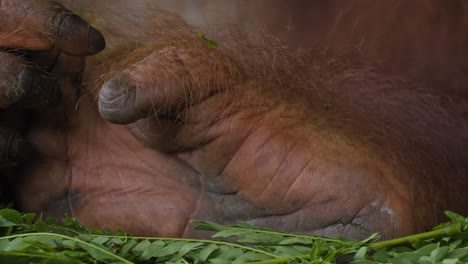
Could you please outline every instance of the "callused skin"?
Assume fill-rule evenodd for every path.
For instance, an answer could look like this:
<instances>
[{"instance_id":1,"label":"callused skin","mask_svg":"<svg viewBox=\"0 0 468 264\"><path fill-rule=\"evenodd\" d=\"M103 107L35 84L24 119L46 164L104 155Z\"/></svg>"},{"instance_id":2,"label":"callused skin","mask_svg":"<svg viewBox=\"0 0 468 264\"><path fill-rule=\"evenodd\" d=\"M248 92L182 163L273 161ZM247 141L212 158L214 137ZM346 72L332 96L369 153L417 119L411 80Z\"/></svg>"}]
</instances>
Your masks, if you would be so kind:
<instances>
[{"instance_id":1,"label":"callused skin","mask_svg":"<svg viewBox=\"0 0 468 264\"><path fill-rule=\"evenodd\" d=\"M287 231L359 238L378 232L387 238L423 230L437 221L442 210L452 209L463 213L467 206L464 202L466 185L464 149L468 142L463 118L450 115L450 108L441 104L439 97L421 87L363 66L337 62L335 58L318 54L302 57L272 43L240 41L235 38L219 39L220 46L215 49L196 36L196 32L175 17L156 10L146 9L136 18L129 13L126 23L145 26L137 28L122 27L122 16L103 15L101 28L110 46L100 55L85 59L60 53L51 72L57 79L64 95L60 103L29 115L27 135L39 153L33 161L22 167L14 179L18 203L25 210L39 211L58 216L68 213L91 225L123 229L136 234L167 236L197 236L187 223L192 219L204 219L224 223L232 223L240 220ZM458 138L461 144L452 144L451 138ZM137 43L128 43L128 39L138 39ZM93 10L99 14L99 4Z\"/></svg>"}]
</instances>

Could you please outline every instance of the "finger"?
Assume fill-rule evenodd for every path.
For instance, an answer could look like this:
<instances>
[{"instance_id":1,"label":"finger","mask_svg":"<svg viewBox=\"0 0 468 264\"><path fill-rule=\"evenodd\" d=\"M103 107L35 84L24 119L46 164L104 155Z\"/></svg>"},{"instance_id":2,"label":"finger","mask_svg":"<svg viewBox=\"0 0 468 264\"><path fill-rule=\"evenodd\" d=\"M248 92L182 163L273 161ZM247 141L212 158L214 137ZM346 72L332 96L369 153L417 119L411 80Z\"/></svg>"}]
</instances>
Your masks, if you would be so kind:
<instances>
[{"instance_id":1,"label":"finger","mask_svg":"<svg viewBox=\"0 0 468 264\"><path fill-rule=\"evenodd\" d=\"M33 50L48 50L56 47L65 53L72 55L89 55L97 53L103 50L105 46L105 41L102 34L77 15L55 2L46 0L41 1L33 0L25 0L21 1L13 0L4 0L0 2L0 23L2 26L0 29L0 47L9 48L15 48Z\"/></svg>"},{"instance_id":2,"label":"finger","mask_svg":"<svg viewBox=\"0 0 468 264\"><path fill-rule=\"evenodd\" d=\"M128 125L129 131L144 145L165 152L185 152L204 145L219 137L223 127L221 121L225 120L237 112L237 107L232 104L233 94L222 94L211 97L206 100L188 108L177 116L163 115L150 115L146 117ZM228 122L230 127L237 122L233 121Z\"/></svg>"},{"instance_id":3,"label":"finger","mask_svg":"<svg viewBox=\"0 0 468 264\"><path fill-rule=\"evenodd\" d=\"M8 107L14 104L24 108L38 109L58 102L60 98L61 94L55 79L48 74L38 70L29 65L19 57L6 53L0 53L0 108L3 109Z\"/></svg>"},{"instance_id":4,"label":"finger","mask_svg":"<svg viewBox=\"0 0 468 264\"><path fill-rule=\"evenodd\" d=\"M226 84L235 82L236 74L234 69L226 69L225 65L232 65L212 59L218 54L208 51L202 53L195 47L188 49L165 48L154 52L143 59L132 64L112 77L103 86L100 92L98 104L101 115L110 122L121 124L129 124L153 114L166 116L176 116L188 106L198 103L211 95L224 89Z\"/></svg>"},{"instance_id":5,"label":"finger","mask_svg":"<svg viewBox=\"0 0 468 264\"><path fill-rule=\"evenodd\" d=\"M10 167L27 161L33 157L35 152L33 146L21 136L13 131L9 129L4 127L0 127L0 168Z\"/></svg>"}]
</instances>

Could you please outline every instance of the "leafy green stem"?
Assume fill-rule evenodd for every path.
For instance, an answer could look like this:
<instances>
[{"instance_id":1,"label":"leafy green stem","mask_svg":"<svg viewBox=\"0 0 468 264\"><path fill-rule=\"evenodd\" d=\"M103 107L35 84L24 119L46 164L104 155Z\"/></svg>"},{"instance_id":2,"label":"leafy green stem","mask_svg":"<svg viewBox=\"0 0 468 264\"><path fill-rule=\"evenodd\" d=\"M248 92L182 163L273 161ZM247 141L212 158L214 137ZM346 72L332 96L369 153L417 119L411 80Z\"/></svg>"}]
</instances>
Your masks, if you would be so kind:
<instances>
[{"instance_id":1,"label":"leafy green stem","mask_svg":"<svg viewBox=\"0 0 468 264\"><path fill-rule=\"evenodd\" d=\"M47 236L58 237L63 239L67 239L94 249L103 253L110 256L111 257L122 262L123 263L132 264L133 262L127 260L119 256L112 253L107 250L76 238L64 235L52 233L45 232L41 232L39 233L28 233L13 235L2 237L0 237L0 240L4 240L8 239L8 240L20 237L25 237L42 236L46 235Z\"/></svg>"},{"instance_id":2,"label":"leafy green stem","mask_svg":"<svg viewBox=\"0 0 468 264\"><path fill-rule=\"evenodd\" d=\"M374 243L370 244L369 247L372 250L376 251L380 250L384 248L392 247L400 245L404 245L416 240L423 240L437 238L445 236L452 236L458 234L462 232L461 224L457 223L456 224L452 224L440 229L408 236ZM286 263L292 260L296 259L309 260L311 255L301 255L297 256L258 261L244 263L246 264L265 264L282 263Z\"/></svg>"},{"instance_id":3,"label":"leafy green stem","mask_svg":"<svg viewBox=\"0 0 468 264\"><path fill-rule=\"evenodd\" d=\"M375 251L377 251L381 249L395 246L409 243L416 240L422 240L435 238L442 237L447 235L451 236L462 232L461 225L458 223L452 224L440 229L435 230L427 232L411 235L394 239L378 242L369 245L369 248Z\"/></svg>"},{"instance_id":4,"label":"leafy green stem","mask_svg":"<svg viewBox=\"0 0 468 264\"><path fill-rule=\"evenodd\" d=\"M234 243L230 243L225 241L213 240L186 239L184 238L171 238L149 237L136 237L132 236L131 238L137 240L161 241L169 241L173 242L178 241L188 242L210 244L224 245L241 249L246 250L250 252L254 252L266 255L275 258L280 258L280 257L274 254L259 249L238 244ZM117 236L105 235L105 237L110 238L128 238L125 236ZM104 235L96 235L90 234L91 237L99 237Z\"/></svg>"}]
</instances>

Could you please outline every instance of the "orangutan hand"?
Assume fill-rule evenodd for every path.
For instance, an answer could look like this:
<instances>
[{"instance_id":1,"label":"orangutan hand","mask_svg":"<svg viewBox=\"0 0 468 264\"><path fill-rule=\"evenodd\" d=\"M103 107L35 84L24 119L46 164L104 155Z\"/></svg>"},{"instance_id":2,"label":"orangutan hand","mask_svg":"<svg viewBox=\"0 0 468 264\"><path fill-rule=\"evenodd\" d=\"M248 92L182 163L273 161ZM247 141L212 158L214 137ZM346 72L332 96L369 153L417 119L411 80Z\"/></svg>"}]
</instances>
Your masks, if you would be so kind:
<instances>
[{"instance_id":1,"label":"orangutan hand","mask_svg":"<svg viewBox=\"0 0 468 264\"><path fill-rule=\"evenodd\" d=\"M77 15L55 2L46 0L42 1L27 0L23 1L9 0L0 0L0 53L0 110L0 162L0 167L8 167L24 161L31 157L33 151L30 144L20 135L25 124L23 109L41 109L51 104L57 103L61 94L53 73L61 66L57 64L59 56L63 53L74 56L85 56L95 54L103 50L105 46L105 41L102 34Z\"/></svg>"}]
</instances>

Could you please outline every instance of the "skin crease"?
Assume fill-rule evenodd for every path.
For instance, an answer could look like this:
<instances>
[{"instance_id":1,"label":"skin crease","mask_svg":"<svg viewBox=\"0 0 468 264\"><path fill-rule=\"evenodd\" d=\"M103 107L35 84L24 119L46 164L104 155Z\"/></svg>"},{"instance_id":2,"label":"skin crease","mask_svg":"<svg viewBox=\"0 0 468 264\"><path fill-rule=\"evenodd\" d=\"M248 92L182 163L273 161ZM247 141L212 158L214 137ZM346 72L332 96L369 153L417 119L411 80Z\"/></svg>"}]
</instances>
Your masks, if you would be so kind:
<instances>
[{"instance_id":1,"label":"skin crease","mask_svg":"<svg viewBox=\"0 0 468 264\"><path fill-rule=\"evenodd\" d=\"M225 223L241 220L286 231L363 238L377 231L387 238L424 230L438 222L444 209L466 213L466 148L468 143L464 113L466 106L462 98L440 93L430 85L419 81L420 75L396 76L391 63L380 67L365 55L360 57L353 53L339 58L336 53L311 52L305 56L282 48L276 41L239 39L235 37L215 38L221 45L214 49L195 36L197 32L176 17L149 7L135 6L122 0L110 8L104 3L95 3L86 11L86 2L63 1L73 10L81 10L81 15L99 25L108 43L106 51L94 57L84 59L61 54L58 60L53 72L63 90L63 99L59 105L31 114L28 135L40 153L39 158L22 168L15 181L18 204L26 211L38 211L57 216L68 213L91 225L123 229L136 234L167 236L199 236L187 224L190 219L205 219ZM450 91L460 92L461 88L452 86Z\"/></svg>"}]
</instances>

